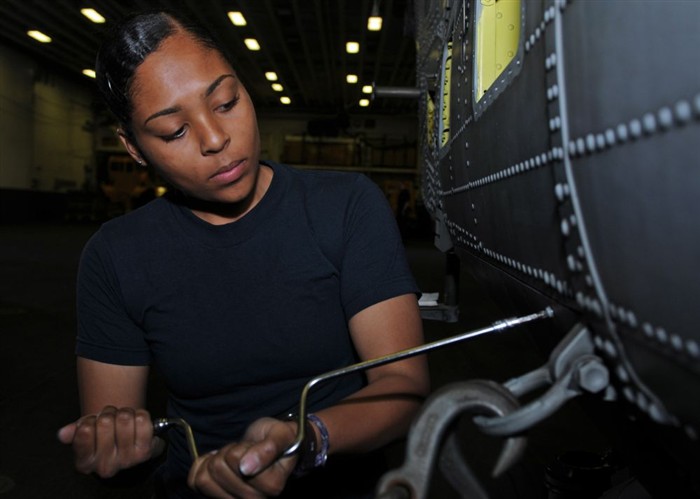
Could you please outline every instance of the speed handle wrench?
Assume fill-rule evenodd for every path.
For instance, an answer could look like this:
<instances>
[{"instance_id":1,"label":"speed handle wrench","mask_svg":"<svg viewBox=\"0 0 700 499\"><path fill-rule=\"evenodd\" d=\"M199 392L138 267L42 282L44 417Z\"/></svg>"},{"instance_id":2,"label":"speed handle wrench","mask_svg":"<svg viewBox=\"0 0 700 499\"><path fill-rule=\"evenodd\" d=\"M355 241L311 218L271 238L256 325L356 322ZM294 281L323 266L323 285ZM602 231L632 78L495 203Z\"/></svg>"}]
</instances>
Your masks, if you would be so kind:
<instances>
[{"instance_id":1,"label":"speed handle wrench","mask_svg":"<svg viewBox=\"0 0 700 499\"><path fill-rule=\"evenodd\" d=\"M453 336L377 358L350 365L336 370L330 371L313 378L306 383L300 397L296 439L282 455L286 457L293 455L298 452L305 438L305 423L307 412L307 400L310 390L317 385L327 381L353 373L405 359L419 355L472 338L491 333L499 332L529 322L541 319L553 317L554 311L550 306L540 312L520 317L510 318L498 321L487 327Z\"/></svg>"}]
</instances>

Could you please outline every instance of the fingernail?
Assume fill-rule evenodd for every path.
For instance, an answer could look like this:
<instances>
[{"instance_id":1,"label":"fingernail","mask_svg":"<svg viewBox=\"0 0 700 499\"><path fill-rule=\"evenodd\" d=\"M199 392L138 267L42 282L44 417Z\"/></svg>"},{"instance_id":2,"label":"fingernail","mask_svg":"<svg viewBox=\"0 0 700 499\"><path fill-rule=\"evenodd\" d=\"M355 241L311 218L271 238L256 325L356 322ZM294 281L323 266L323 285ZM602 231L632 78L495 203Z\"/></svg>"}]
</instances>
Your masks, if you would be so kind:
<instances>
[{"instance_id":1,"label":"fingernail","mask_svg":"<svg viewBox=\"0 0 700 499\"><path fill-rule=\"evenodd\" d=\"M244 475L249 476L256 474L259 470L259 461L256 455L247 455L242 458L239 467L240 472Z\"/></svg>"}]
</instances>

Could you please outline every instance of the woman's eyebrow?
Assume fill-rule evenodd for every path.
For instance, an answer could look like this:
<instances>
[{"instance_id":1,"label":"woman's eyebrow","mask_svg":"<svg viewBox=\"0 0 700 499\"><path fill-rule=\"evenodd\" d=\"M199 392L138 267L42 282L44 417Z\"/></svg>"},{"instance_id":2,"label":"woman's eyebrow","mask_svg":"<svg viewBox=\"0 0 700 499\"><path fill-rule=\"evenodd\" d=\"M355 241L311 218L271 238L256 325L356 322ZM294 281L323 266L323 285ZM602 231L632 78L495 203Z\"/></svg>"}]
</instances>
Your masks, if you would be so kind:
<instances>
[{"instance_id":1,"label":"woman's eyebrow","mask_svg":"<svg viewBox=\"0 0 700 499\"><path fill-rule=\"evenodd\" d=\"M221 83L221 82L227 78L235 78L235 74L225 74L218 77L207 89L205 93L205 97L207 97L212 94Z\"/></svg>"},{"instance_id":2,"label":"woman's eyebrow","mask_svg":"<svg viewBox=\"0 0 700 499\"><path fill-rule=\"evenodd\" d=\"M204 95L207 97L211 95L220 85L225 79L230 78L235 78L235 75L231 74L225 74L220 76L211 84L207 88ZM174 106L159 111L151 115L144 121L144 125L148 123L149 121L158 117L175 113L181 111L181 106Z\"/></svg>"}]
</instances>

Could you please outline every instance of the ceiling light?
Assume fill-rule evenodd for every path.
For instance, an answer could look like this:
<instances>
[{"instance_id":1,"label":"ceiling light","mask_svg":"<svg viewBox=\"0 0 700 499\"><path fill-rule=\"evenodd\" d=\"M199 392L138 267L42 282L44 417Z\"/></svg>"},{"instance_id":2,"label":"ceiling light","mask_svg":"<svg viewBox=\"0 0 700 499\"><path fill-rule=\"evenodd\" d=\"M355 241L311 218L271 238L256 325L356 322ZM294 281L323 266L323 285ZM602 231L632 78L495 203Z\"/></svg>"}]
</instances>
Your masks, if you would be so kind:
<instances>
[{"instance_id":1,"label":"ceiling light","mask_svg":"<svg viewBox=\"0 0 700 499\"><path fill-rule=\"evenodd\" d=\"M236 26L246 26L247 22L245 18L241 12L235 11L230 11L229 13L228 11L228 16L232 23Z\"/></svg>"},{"instance_id":2,"label":"ceiling light","mask_svg":"<svg viewBox=\"0 0 700 499\"><path fill-rule=\"evenodd\" d=\"M378 0L375 0L373 6L371 14L368 20L367 26L368 30L373 31L380 31L382 26L382 18L379 14Z\"/></svg>"},{"instance_id":3,"label":"ceiling light","mask_svg":"<svg viewBox=\"0 0 700 499\"><path fill-rule=\"evenodd\" d=\"M278 77L275 71L269 71L265 73L265 76L268 81L277 81Z\"/></svg>"},{"instance_id":4,"label":"ceiling light","mask_svg":"<svg viewBox=\"0 0 700 499\"><path fill-rule=\"evenodd\" d=\"M348 74L347 76L346 74L346 79L347 83L352 84L354 84L358 82L358 76L354 74Z\"/></svg>"},{"instance_id":5,"label":"ceiling light","mask_svg":"<svg viewBox=\"0 0 700 499\"><path fill-rule=\"evenodd\" d=\"M290 98L286 96L282 96L281 98L280 96L280 102L283 104L287 105L291 104L291 100Z\"/></svg>"},{"instance_id":6,"label":"ceiling light","mask_svg":"<svg viewBox=\"0 0 700 499\"><path fill-rule=\"evenodd\" d=\"M257 40L253 38L245 38L244 42L248 49L252 51L258 51L260 50L260 46Z\"/></svg>"},{"instance_id":7,"label":"ceiling light","mask_svg":"<svg viewBox=\"0 0 700 499\"><path fill-rule=\"evenodd\" d=\"M41 32L37 30L31 30L27 32L29 36L42 43L49 43L53 40L48 36Z\"/></svg>"},{"instance_id":8,"label":"ceiling light","mask_svg":"<svg viewBox=\"0 0 700 499\"><path fill-rule=\"evenodd\" d=\"M272 89L275 91L280 92L283 90L283 86L281 84L277 83L273 83L272 85Z\"/></svg>"},{"instance_id":9,"label":"ceiling light","mask_svg":"<svg viewBox=\"0 0 700 499\"><path fill-rule=\"evenodd\" d=\"M96 78L96 74L94 70L90 69L84 69L82 72L82 74L91 78Z\"/></svg>"},{"instance_id":10,"label":"ceiling light","mask_svg":"<svg viewBox=\"0 0 700 499\"><path fill-rule=\"evenodd\" d=\"M106 22L105 18L94 9L90 8L83 8L80 12L87 18L94 23L101 24Z\"/></svg>"},{"instance_id":11,"label":"ceiling light","mask_svg":"<svg viewBox=\"0 0 700 499\"><path fill-rule=\"evenodd\" d=\"M347 53L351 54L355 54L359 52L360 47L358 42L351 41L346 43L346 49Z\"/></svg>"},{"instance_id":12,"label":"ceiling light","mask_svg":"<svg viewBox=\"0 0 700 499\"><path fill-rule=\"evenodd\" d=\"M362 99L359 101L359 105L362 107L368 107L370 103L371 102L367 99Z\"/></svg>"},{"instance_id":13,"label":"ceiling light","mask_svg":"<svg viewBox=\"0 0 700 499\"><path fill-rule=\"evenodd\" d=\"M382 17L376 16L372 16L368 18L368 22L367 27L369 31L380 31L382 26Z\"/></svg>"},{"instance_id":14,"label":"ceiling light","mask_svg":"<svg viewBox=\"0 0 700 499\"><path fill-rule=\"evenodd\" d=\"M364 85L362 88L362 92L366 94L370 94L372 93L373 89L372 85Z\"/></svg>"}]
</instances>

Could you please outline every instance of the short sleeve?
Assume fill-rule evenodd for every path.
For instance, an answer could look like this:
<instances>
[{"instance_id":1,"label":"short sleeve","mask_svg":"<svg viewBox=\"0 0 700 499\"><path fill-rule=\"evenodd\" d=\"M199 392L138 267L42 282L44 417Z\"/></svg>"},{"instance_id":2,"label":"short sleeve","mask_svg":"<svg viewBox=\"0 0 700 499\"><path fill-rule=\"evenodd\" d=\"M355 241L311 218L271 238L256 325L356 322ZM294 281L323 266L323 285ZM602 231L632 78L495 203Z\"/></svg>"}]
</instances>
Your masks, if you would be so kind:
<instances>
[{"instance_id":1,"label":"short sleeve","mask_svg":"<svg viewBox=\"0 0 700 499\"><path fill-rule=\"evenodd\" d=\"M346 315L348 319L360 311L378 302L404 294L413 293L418 295L419 291L409 267L401 237L393 213L385 196L376 184L363 175L359 175L355 183L345 214L343 242L344 247L341 271L341 293Z\"/></svg>"},{"instance_id":2,"label":"short sleeve","mask_svg":"<svg viewBox=\"0 0 700 499\"><path fill-rule=\"evenodd\" d=\"M76 355L105 363L124 365L146 365L150 363L150 352L142 330L129 316L127 312L109 247L101 231L98 231L88 242L82 253L78 272L77 297L78 330Z\"/></svg>"}]
</instances>

